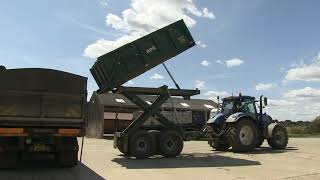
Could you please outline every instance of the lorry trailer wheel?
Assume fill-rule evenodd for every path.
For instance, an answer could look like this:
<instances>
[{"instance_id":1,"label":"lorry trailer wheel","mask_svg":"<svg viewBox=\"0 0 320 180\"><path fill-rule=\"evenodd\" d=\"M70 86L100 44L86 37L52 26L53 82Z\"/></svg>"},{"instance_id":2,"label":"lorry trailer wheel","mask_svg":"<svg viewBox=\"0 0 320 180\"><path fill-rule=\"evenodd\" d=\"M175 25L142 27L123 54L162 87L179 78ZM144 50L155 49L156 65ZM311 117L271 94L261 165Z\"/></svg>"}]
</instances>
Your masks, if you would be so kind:
<instances>
[{"instance_id":1,"label":"lorry trailer wheel","mask_svg":"<svg viewBox=\"0 0 320 180\"><path fill-rule=\"evenodd\" d=\"M228 133L227 137L229 142L232 147L232 151L235 152L245 152L253 150L256 146L258 142L258 135L257 130L255 125L251 120L247 119L243 119L231 126Z\"/></svg>"},{"instance_id":2,"label":"lorry trailer wheel","mask_svg":"<svg viewBox=\"0 0 320 180\"><path fill-rule=\"evenodd\" d=\"M7 169L16 168L18 164L18 162L20 158L20 153L18 149L18 143L16 138L12 138L2 137L0 139L0 149L2 150L0 153L0 168L3 169Z\"/></svg>"},{"instance_id":3,"label":"lorry trailer wheel","mask_svg":"<svg viewBox=\"0 0 320 180\"><path fill-rule=\"evenodd\" d=\"M288 135L285 127L281 125L277 125L274 129L272 133L272 137L268 139L267 138L268 143L272 149L285 149L288 143Z\"/></svg>"},{"instance_id":4,"label":"lorry trailer wheel","mask_svg":"<svg viewBox=\"0 0 320 180\"><path fill-rule=\"evenodd\" d=\"M77 165L78 163L78 151L62 151L55 153L55 159L57 163L59 166L60 167L73 167Z\"/></svg>"},{"instance_id":5,"label":"lorry trailer wheel","mask_svg":"<svg viewBox=\"0 0 320 180\"><path fill-rule=\"evenodd\" d=\"M155 151L156 147L156 145L153 138L152 137L148 132L142 130L137 132L130 138L129 142L129 146L130 154L138 159L144 159L149 157L152 156Z\"/></svg>"},{"instance_id":6,"label":"lorry trailer wheel","mask_svg":"<svg viewBox=\"0 0 320 180\"><path fill-rule=\"evenodd\" d=\"M73 167L77 165L78 163L78 148L79 150L78 142L76 137L65 137L67 138L62 138L60 142L59 148L57 152L55 152L55 159L57 163L60 167Z\"/></svg>"},{"instance_id":7,"label":"lorry trailer wheel","mask_svg":"<svg viewBox=\"0 0 320 180\"><path fill-rule=\"evenodd\" d=\"M181 152L183 148L183 144L184 146L182 135L176 131L172 130L167 130L169 131L164 131L160 133L159 144L159 146L160 154L164 156L165 157L174 157L178 156Z\"/></svg>"},{"instance_id":8,"label":"lorry trailer wheel","mask_svg":"<svg viewBox=\"0 0 320 180\"><path fill-rule=\"evenodd\" d=\"M9 169L16 168L18 163L19 157L19 153L17 152L1 152L0 155L0 169Z\"/></svg>"}]
</instances>

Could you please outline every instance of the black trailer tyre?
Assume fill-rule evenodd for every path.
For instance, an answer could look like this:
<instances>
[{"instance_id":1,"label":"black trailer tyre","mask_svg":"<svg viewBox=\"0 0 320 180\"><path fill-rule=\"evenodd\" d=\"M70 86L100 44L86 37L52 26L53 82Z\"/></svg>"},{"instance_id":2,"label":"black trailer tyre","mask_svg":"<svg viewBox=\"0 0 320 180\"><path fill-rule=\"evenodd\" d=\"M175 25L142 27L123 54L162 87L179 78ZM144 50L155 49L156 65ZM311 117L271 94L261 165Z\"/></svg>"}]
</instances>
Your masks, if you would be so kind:
<instances>
[{"instance_id":1,"label":"black trailer tyre","mask_svg":"<svg viewBox=\"0 0 320 180\"><path fill-rule=\"evenodd\" d=\"M73 167L77 165L78 163L78 147L79 149L77 138L75 137L70 137L66 138L62 138L60 144L61 142L60 146L63 146L56 152L55 153L55 159L57 163L60 167Z\"/></svg>"},{"instance_id":2,"label":"black trailer tyre","mask_svg":"<svg viewBox=\"0 0 320 180\"><path fill-rule=\"evenodd\" d=\"M181 152L183 148L184 145L182 135L176 131L172 130L167 130L169 131L164 131L160 133L159 144L159 146L160 154L164 156L165 157L174 157L178 156Z\"/></svg>"},{"instance_id":3,"label":"black trailer tyre","mask_svg":"<svg viewBox=\"0 0 320 180\"><path fill-rule=\"evenodd\" d=\"M232 147L232 151L235 152L245 152L253 150L256 146L258 142L258 136L257 129L255 125L252 121L248 119L244 119L237 122L233 125L230 128L227 135L229 143Z\"/></svg>"},{"instance_id":4,"label":"black trailer tyre","mask_svg":"<svg viewBox=\"0 0 320 180\"><path fill-rule=\"evenodd\" d=\"M0 148L2 148L6 147L6 150L1 152L0 153L0 168L3 169L7 169L16 168L19 160L20 158L20 153L18 149L18 143L16 138L5 137L1 137L0 140Z\"/></svg>"},{"instance_id":5,"label":"black trailer tyre","mask_svg":"<svg viewBox=\"0 0 320 180\"><path fill-rule=\"evenodd\" d=\"M78 151L61 151L56 153L55 154L55 159L57 163L60 167L73 167L77 165L78 163Z\"/></svg>"},{"instance_id":6,"label":"black trailer tyre","mask_svg":"<svg viewBox=\"0 0 320 180\"><path fill-rule=\"evenodd\" d=\"M142 130L137 132L130 138L129 142L129 146L130 154L138 159L145 159L151 156L152 156L155 151L156 147L156 143L152 137L148 132Z\"/></svg>"},{"instance_id":7,"label":"black trailer tyre","mask_svg":"<svg viewBox=\"0 0 320 180\"><path fill-rule=\"evenodd\" d=\"M117 139L117 147L119 151L125 155L129 155L130 154L128 150L128 152L125 152L124 147L124 140L122 139Z\"/></svg>"},{"instance_id":8,"label":"black trailer tyre","mask_svg":"<svg viewBox=\"0 0 320 180\"><path fill-rule=\"evenodd\" d=\"M275 127L272 133L272 137L268 139L267 138L268 144L269 144L271 148L276 149L285 149L288 143L288 135L285 127L281 125L279 125Z\"/></svg>"},{"instance_id":9,"label":"black trailer tyre","mask_svg":"<svg viewBox=\"0 0 320 180\"><path fill-rule=\"evenodd\" d=\"M153 140L155 143L155 151L153 153L154 155L158 155L160 154L159 141L160 131L158 130L149 130L148 133L152 136Z\"/></svg>"},{"instance_id":10,"label":"black trailer tyre","mask_svg":"<svg viewBox=\"0 0 320 180\"><path fill-rule=\"evenodd\" d=\"M9 169L16 168L18 163L19 157L19 153L17 152L1 152L0 155L0 169Z\"/></svg>"}]
</instances>

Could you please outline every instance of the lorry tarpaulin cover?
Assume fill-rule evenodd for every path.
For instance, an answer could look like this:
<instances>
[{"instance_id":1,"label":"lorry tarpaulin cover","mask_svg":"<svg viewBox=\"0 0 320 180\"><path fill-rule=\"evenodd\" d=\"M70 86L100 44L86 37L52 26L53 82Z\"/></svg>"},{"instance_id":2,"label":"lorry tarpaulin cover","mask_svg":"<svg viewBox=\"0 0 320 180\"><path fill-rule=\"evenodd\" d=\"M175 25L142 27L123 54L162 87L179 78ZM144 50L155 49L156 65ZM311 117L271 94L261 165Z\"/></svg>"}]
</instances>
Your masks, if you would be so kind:
<instances>
[{"instance_id":1,"label":"lorry tarpaulin cover","mask_svg":"<svg viewBox=\"0 0 320 180\"><path fill-rule=\"evenodd\" d=\"M87 78L77 75L61 71L54 70L50 69L32 68L25 68L23 69L12 69L0 71L0 90L8 90L31 91L41 92L64 93L70 93L87 94Z\"/></svg>"},{"instance_id":2,"label":"lorry tarpaulin cover","mask_svg":"<svg viewBox=\"0 0 320 180\"><path fill-rule=\"evenodd\" d=\"M181 20L149 34L141 38L112 51L99 57L91 69L91 72L100 89L98 92L100 93L112 90L117 87L140 75L154 67L179 54L195 45L195 43L190 33L183 20Z\"/></svg>"}]
</instances>

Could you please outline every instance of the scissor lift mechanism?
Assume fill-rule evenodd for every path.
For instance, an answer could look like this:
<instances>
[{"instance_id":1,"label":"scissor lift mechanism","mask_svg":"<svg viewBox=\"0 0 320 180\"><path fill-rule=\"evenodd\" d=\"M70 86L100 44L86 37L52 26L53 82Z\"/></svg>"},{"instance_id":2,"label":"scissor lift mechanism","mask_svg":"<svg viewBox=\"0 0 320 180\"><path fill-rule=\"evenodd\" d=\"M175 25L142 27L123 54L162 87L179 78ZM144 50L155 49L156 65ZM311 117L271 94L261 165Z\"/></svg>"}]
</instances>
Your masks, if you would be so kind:
<instances>
[{"instance_id":1,"label":"scissor lift mechanism","mask_svg":"<svg viewBox=\"0 0 320 180\"><path fill-rule=\"evenodd\" d=\"M160 113L161 106L172 96L180 96L185 98L183 99L190 99L190 96L192 96L200 94L200 90L171 89L168 89L168 86L162 86L158 88L153 88L131 87L125 87L121 86L112 92L121 94L127 98L143 110L143 113L128 126L123 132L119 132L115 133L114 140L114 148L118 148L118 143L121 138L123 145L123 150L125 154L129 152L128 146L129 148L129 138L140 129L145 122L151 117L155 118L162 124L163 128L168 129L172 129L179 133L183 136L183 131L179 125L172 122L166 117ZM153 95L158 96L156 100L151 104L149 104L142 99L139 95ZM152 130L151 128L147 130Z\"/></svg>"}]
</instances>

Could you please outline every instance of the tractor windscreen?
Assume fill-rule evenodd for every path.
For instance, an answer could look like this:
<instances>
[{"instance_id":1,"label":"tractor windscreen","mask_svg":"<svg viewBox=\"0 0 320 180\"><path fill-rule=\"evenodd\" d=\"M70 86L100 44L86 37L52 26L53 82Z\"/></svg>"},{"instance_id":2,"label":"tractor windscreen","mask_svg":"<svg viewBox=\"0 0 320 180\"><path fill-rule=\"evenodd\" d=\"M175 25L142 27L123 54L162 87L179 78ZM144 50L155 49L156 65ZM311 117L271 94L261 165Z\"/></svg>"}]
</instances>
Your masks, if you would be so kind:
<instances>
[{"instance_id":1,"label":"tractor windscreen","mask_svg":"<svg viewBox=\"0 0 320 180\"><path fill-rule=\"evenodd\" d=\"M229 115L234 113L236 108L235 107L235 101L224 101L222 105L222 112L227 115Z\"/></svg>"},{"instance_id":2,"label":"tractor windscreen","mask_svg":"<svg viewBox=\"0 0 320 180\"><path fill-rule=\"evenodd\" d=\"M223 101L222 108L222 112L227 115L230 115L237 112L255 113L256 111L255 103L254 98L250 97L250 98L241 97L243 98L235 97L234 98L226 99Z\"/></svg>"}]
</instances>

